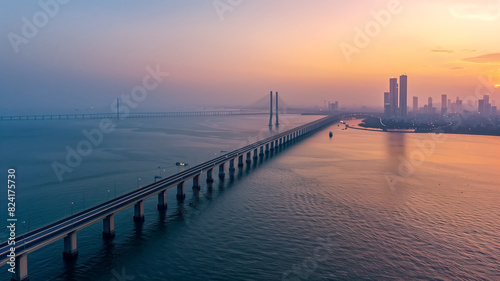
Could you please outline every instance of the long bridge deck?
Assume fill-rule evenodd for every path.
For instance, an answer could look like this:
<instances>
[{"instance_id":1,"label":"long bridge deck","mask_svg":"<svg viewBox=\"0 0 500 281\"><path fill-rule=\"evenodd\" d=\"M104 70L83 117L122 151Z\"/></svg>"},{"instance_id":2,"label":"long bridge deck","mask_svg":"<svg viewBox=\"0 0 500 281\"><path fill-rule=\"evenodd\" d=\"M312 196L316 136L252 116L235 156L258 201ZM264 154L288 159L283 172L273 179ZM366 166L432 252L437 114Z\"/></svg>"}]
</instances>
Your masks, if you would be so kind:
<instances>
[{"instance_id":1,"label":"long bridge deck","mask_svg":"<svg viewBox=\"0 0 500 281\"><path fill-rule=\"evenodd\" d=\"M225 164L229 162L229 173L234 174L236 160L238 167L243 167L244 157L247 165L260 155L292 141L297 138L310 134L334 122L339 120L339 116L328 116L323 118L278 134L222 155L218 157L148 185L115 198L106 202L27 233L17 238L15 247L16 277L12 280L25 280L27 276L27 254L63 238L65 239L63 257L71 259L77 256L76 231L102 220L104 228L103 236L109 238L114 237L114 214L130 207L134 206L135 210L134 220L140 221L144 219L143 201L154 196L158 195L158 209L166 208L166 190L173 187L177 187L177 198L181 200L185 197L184 188L185 181L193 179L193 188L199 188L201 175L206 172L207 176L206 182L213 182L212 172L218 167L219 177L223 178L225 174ZM0 246L0 263L4 264L12 261L10 255L11 247L6 240Z\"/></svg>"},{"instance_id":2,"label":"long bridge deck","mask_svg":"<svg viewBox=\"0 0 500 281\"><path fill-rule=\"evenodd\" d=\"M116 113L92 113L70 114L54 114L32 115L22 115L0 116L0 121L29 120L56 120L79 119L105 119L122 118L120 119L139 118L164 117L175 117L198 116L217 116L240 115L259 115L270 114L265 112L234 110L226 110L224 111L200 111L178 112L151 112L118 114Z\"/></svg>"}]
</instances>

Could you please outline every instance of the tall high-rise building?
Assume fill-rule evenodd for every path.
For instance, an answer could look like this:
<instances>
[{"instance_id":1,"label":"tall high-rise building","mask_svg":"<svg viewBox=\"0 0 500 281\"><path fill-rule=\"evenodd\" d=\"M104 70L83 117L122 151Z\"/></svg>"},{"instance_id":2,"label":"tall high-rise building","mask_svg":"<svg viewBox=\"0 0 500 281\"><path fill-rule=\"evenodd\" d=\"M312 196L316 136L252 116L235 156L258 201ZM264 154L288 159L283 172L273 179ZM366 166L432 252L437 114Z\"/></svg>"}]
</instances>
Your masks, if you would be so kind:
<instances>
[{"instance_id":1,"label":"tall high-rise building","mask_svg":"<svg viewBox=\"0 0 500 281\"><path fill-rule=\"evenodd\" d=\"M490 103L485 103L484 106L484 115L486 116L490 116L491 114L491 109L492 107Z\"/></svg>"},{"instance_id":2,"label":"tall high-rise building","mask_svg":"<svg viewBox=\"0 0 500 281\"><path fill-rule=\"evenodd\" d=\"M406 118L407 116L407 75L404 74L400 76L400 86L399 105L399 116Z\"/></svg>"},{"instance_id":3,"label":"tall high-rise building","mask_svg":"<svg viewBox=\"0 0 500 281\"><path fill-rule=\"evenodd\" d=\"M417 96L413 96L413 112L416 112L414 113L418 112L418 98Z\"/></svg>"},{"instance_id":4,"label":"tall high-rise building","mask_svg":"<svg viewBox=\"0 0 500 281\"><path fill-rule=\"evenodd\" d=\"M482 115L484 114L484 100L478 100L478 113Z\"/></svg>"},{"instance_id":5,"label":"tall high-rise building","mask_svg":"<svg viewBox=\"0 0 500 281\"><path fill-rule=\"evenodd\" d=\"M442 95L441 104L441 113L442 115L446 115L447 113L447 107L448 109L447 102L448 102L447 95L445 94Z\"/></svg>"},{"instance_id":6,"label":"tall high-rise building","mask_svg":"<svg viewBox=\"0 0 500 281\"><path fill-rule=\"evenodd\" d=\"M462 100L460 100L457 96L456 105L456 113L463 114Z\"/></svg>"},{"instance_id":7,"label":"tall high-rise building","mask_svg":"<svg viewBox=\"0 0 500 281\"><path fill-rule=\"evenodd\" d=\"M390 98L390 93L388 92L384 92L384 114L385 116L389 116L391 115Z\"/></svg>"},{"instance_id":8,"label":"tall high-rise building","mask_svg":"<svg viewBox=\"0 0 500 281\"><path fill-rule=\"evenodd\" d=\"M390 78L390 89L389 91L390 95L390 99L391 115L396 116L398 115L398 85L397 78Z\"/></svg>"},{"instance_id":9,"label":"tall high-rise building","mask_svg":"<svg viewBox=\"0 0 500 281\"><path fill-rule=\"evenodd\" d=\"M428 98L427 111L425 111L429 114L433 114L435 112L435 108L433 108L433 101L432 97L430 97Z\"/></svg>"}]
</instances>

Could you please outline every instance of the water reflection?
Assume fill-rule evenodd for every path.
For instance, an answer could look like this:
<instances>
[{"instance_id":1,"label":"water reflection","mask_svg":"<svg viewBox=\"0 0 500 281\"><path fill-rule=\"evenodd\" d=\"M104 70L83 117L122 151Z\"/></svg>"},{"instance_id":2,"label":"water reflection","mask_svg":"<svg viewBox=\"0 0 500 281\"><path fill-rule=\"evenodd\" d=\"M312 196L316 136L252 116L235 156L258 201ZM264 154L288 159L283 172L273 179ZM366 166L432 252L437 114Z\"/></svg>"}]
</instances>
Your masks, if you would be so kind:
<instances>
[{"instance_id":1,"label":"water reflection","mask_svg":"<svg viewBox=\"0 0 500 281\"><path fill-rule=\"evenodd\" d=\"M394 174L398 174L398 170L402 162L401 158L403 160L407 153L407 140L406 133L394 133L388 132L383 134L385 135L386 155L387 162L386 163L386 167L388 171Z\"/></svg>"}]
</instances>

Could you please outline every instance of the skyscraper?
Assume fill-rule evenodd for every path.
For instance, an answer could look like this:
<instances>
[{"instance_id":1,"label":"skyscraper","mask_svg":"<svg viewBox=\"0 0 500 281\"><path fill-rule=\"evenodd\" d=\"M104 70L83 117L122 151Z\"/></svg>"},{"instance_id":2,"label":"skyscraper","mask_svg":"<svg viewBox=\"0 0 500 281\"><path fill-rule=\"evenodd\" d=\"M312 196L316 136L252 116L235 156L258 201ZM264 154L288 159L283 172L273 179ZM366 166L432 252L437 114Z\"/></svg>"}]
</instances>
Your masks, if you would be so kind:
<instances>
[{"instance_id":1,"label":"skyscraper","mask_svg":"<svg viewBox=\"0 0 500 281\"><path fill-rule=\"evenodd\" d=\"M484 100L478 100L478 113L482 115L484 115Z\"/></svg>"},{"instance_id":2,"label":"skyscraper","mask_svg":"<svg viewBox=\"0 0 500 281\"><path fill-rule=\"evenodd\" d=\"M441 113L442 115L446 115L447 113L447 101L448 103L447 95L445 94L442 95L441 104Z\"/></svg>"},{"instance_id":3,"label":"skyscraper","mask_svg":"<svg viewBox=\"0 0 500 281\"><path fill-rule=\"evenodd\" d=\"M391 115L390 98L390 93L388 92L384 92L384 114L385 116L389 116Z\"/></svg>"},{"instance_id":4,"label":"skyscraper","mask_svg":"<svg viewBox=\"0 0 500 281\"><path fill-rule=\"evenodd\" d=\"M391 115L396 116L398 115L398 87L397 78L390 78L390 91L389 89L390 97L390 101Z\"/></svg>"},{"instance_id":5,"label":"skyscraper","mask_svg":"<svg viewBox=\"0 0 500 281\"><path fill-rule=\"evenodd\" d=\"M405 118L407 117L407 75L404 74L400 76L400 86L399 105L399 116Z\"/></svg>"},{"instance_id":6,"label":"skyscraper","mask_svg":"<svg viewBox=\"0 0 500 281\"><path fill-rule=\"evenodd\" d=\"M489 95L483 95L483 99L485 104L488 104L489 102Z\"/></svg>"},{"instance_id":7,"label":"skyscraper","mask_svg":"<svg viewBox=\"0 0 500 281\"><path fill-rule=\"evenodd\" d=\"M413 96L413 112L416 112L414 113L418 112L418 98L417 96Z\"/></svg>"}]
</instances>

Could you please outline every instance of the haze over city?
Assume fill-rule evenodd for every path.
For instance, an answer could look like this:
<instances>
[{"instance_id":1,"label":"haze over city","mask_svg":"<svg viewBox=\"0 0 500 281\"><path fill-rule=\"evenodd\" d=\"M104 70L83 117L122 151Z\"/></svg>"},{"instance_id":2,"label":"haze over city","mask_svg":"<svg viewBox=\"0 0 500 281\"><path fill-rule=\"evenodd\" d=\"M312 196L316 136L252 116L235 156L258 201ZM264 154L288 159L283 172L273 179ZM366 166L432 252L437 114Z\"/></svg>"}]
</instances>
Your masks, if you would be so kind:
<instances>
[{"instance_id":1,"label":"haze over city","mask_svg":"<svg viewBox=\"0 0 500 281\"><path fill-rule=\"evenodd\" d=\"M152 90L137 110L185 110L205 106L246 106L263 97L271 90L278 91L289 106L322 106L324 101L338 100L343 108L365 106L383 109L383 92L389 90L388 78L408 74L408 96L433 97L437 102L442 94L463 99L472 95L486 81L490 99L496 100L500 91L500 37L496 36L500 17L500 1L429 1L308 1L233 1L231 6L224 1L206 1L191 3L172 1L150 1L146 4L135 1L107 1L103 3L70 1L48 9L53 12L46 21L35 16L44 7L23 2L2 1L0 32L6 35L0 44L0 59L1 63L0 90L5 98L0 106L2 115L15 114L86 111L108 112L110 103L142 82L147 65L170 74L156 89ZM27 21L36 28L36 33L25 26Z\"/></svg>"}]
</instances>

